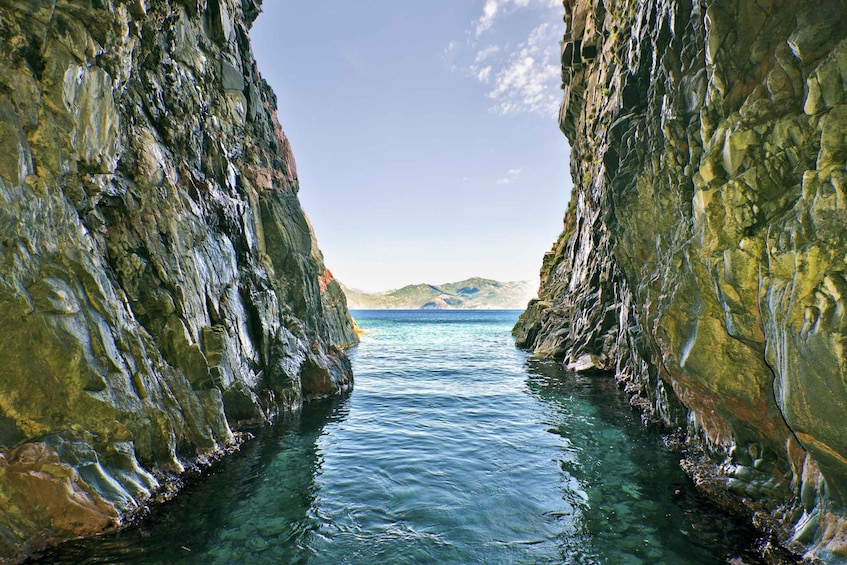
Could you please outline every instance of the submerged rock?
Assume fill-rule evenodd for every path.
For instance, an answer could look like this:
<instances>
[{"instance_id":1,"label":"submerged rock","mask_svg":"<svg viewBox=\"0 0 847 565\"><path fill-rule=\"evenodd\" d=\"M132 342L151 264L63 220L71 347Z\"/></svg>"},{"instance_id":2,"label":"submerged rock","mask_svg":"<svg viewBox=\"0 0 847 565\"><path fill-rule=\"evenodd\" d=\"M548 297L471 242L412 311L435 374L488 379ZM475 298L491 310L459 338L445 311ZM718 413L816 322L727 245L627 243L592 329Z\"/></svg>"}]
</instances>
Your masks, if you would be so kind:
<instances>
[{"instance_id":1,"label":"submerged rock","mask_svg":"<svg viewBox=\"0 0 847 565\"><path fill-rule=\"evenodd\" d=\"M565 0L567 32L562 46L563 100L559 121L572 146L573 197L561 238L544 260L539 300L531 303L515 330L518 344L576 367L587 365L612 371L638 405L657 420L689 429L689 438L704 443L723 484L756 510L759 523L774 528L786 543L799 542L813 555L832 561L847 559L847 521L843 512L847 490L847 386L844 345L847 334L847 199L847 13L841 0L747 2L728 0L659 0L654 2Z\"/></svg>"},{"instance_id":2,"label":"submerged rock","mask_svg":"<svg viewBox=\"0 0 847 565\"><path fill-rule=\"evenodd\" d=\"M341 289L325 267L312 230L297 200L298 180L290 146L276 118L276 98L258 73L247 35L261 3L255 0L95 2L40 0L6 0L0 7L0 509L0 558L18 555L47 540L93 532L117 523L159 488L162 479L232 445L234 427L350 388L353 379L343 348L357 341Z\"/></svg>"}]
</instances>

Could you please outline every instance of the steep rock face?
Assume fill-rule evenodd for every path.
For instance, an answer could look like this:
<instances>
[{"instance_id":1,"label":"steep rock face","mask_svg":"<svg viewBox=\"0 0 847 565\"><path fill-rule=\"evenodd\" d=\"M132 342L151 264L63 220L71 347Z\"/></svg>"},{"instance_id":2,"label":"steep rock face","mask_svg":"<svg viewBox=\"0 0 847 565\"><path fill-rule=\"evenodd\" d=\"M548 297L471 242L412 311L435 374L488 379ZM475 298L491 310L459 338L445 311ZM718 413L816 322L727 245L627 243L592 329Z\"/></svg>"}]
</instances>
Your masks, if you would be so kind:
<instances>
[{"instance_id":1,"label":"steep rock face","mask_svg":"<svg viewBox=\"0 0 847 565\"><path fill-rule=\"evenodd\" d=\"M636 403L657 419L688 428L690 438L701 438L716 464L710 480L733 491L785 536L827 559L847 558L847 529L840 508L847 500L847 384L844 346L847 333L847 13L841 0L790 1L688 0L627 1L565 0L567 34L562 45L564 96L559 123L572 144L573 198L562 236L543 262L541 291L514 330L519 344L582 369L590 367L613 371Z\"/></svg>"},{"instance_id":2,"label":"steep rock face","mask_svg":"<svg viewBox=\"0 0 847 565\"><path fill-rule=\"evenodd\" d=\"M342 291L325 268L311 228L299 205L297 174L288 142L276 118L274 95L259 76L246 34L261 4L255 0L7 0L0 5L0 509L0 557L20 554L30 542L95 531L115 523L158 488L162 478L234 444L233 427L350 388L353 376L342 348L357 342Z\"/></svg>"}]
</instances>

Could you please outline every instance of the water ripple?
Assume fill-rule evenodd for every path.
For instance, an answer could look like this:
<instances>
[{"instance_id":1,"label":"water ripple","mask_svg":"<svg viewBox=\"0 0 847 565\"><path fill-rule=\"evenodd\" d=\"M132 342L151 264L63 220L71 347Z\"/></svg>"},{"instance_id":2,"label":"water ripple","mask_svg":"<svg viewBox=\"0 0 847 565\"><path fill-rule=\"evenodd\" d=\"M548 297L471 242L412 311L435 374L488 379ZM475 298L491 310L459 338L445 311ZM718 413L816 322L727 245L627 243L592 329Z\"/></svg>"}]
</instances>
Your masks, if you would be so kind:
<instances>
[{"instance_id":1,"label":"water ripple","mask_svg":"<svg viewBox=\"0 0 847 565\"><path fill-rule=\"evenodd\" d=\"M79 542L44 557L54 563L328 563L717 563L744 550L750 534L696 498L673 455L663 450L659 436L644 428L608 380L567 374L557 365L531 360L513 347L508 331L516 318L515 312L412 312L359 312L356 319L366 331L361 345L351 353L357 388L348 398L311 406L269 428L211 476L156 512L151 522L96 543Z\"/></svg>"}]
</instances>

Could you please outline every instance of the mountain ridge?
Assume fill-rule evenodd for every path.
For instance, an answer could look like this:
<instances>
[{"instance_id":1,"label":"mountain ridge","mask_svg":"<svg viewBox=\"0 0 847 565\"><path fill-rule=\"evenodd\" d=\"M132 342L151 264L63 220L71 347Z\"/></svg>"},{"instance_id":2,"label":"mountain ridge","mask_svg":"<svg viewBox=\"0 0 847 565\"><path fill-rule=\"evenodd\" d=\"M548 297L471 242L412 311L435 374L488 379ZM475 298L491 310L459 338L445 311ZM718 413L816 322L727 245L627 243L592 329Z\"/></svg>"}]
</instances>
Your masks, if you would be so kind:
<instances>
[{"instance_id":1,"label":"mountain ridge","mask_svg":"<svg viewBox=\"0 0 847 565\"><path fill-rule=\"evenodd\" d=\"M510 281L506 282L478 277L471 277L460 281L437 284L425 283L410 284L400 288L371 293L349 288L342 283L341 287L347 298L348 306L353 309L524 309L529 300L535 297L536 291L535 285L528 281Z\"/></svg>"}]
</instances>

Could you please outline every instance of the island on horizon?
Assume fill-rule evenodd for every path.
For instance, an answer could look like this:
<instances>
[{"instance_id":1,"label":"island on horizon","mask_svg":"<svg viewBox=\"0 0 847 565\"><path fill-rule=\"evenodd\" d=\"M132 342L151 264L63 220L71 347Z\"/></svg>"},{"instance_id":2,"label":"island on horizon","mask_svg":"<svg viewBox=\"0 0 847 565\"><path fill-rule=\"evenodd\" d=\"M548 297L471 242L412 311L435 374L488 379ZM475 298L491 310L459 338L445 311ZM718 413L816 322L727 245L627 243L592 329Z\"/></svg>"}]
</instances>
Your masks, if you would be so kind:
<instances>
[{"instance_id":1,"label":"island on horizon","mask_svg":"<svg viewBox=\"0 0 847 565\"><path fill-rule=\"evenodd\" d=\"M346 296L349 309L483 309L509 309L524 310L529 301L537 295L537 285L528 281L518 281L504 282L477 277L473 277L462 281L435 285L426 283L408 285L398 289L372 293L351 289L342 284L341 286Z\"/></svg>"}]
</instances>

